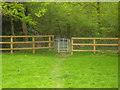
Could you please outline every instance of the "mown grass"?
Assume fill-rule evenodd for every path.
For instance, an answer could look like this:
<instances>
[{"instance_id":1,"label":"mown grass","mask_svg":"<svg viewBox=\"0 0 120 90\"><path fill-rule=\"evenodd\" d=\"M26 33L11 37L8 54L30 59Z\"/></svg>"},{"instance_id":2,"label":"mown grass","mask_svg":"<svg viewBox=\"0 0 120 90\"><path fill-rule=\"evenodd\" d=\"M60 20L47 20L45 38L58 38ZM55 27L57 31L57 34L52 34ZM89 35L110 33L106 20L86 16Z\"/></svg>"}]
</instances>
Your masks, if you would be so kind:
<instances>
[{"instance_id":1,"label":"mown grass","mask_svg":"<svg viewBox=\"0 0 120 90\"><path fill-rule=\"evenodd\" d=\"M3 87L6 88L57 88L55 87L62 88L117 88L118 86L118 58L117 54L107 53L98 53L94 55L95 54L89 53L74 53L74 55L70 56L61 56L55 53L56 52L43 51L39 51L39 50L33 55L30 50L30 52L17 52L12 55L7 53L3 53L2 58L2 66L3 71L2 75L3 79Z\"/></svg>"},{"instance_id":2,"label":"mown grass","mask_svg":"<svg viewBox=\"0 0 120 90\"><path fill-rule=\"evenodd\" d=\"M110 88L108 87L115 88L119 86L117 86L118 80L118 76L117 78L118 72L117 74L118 70L118 61L117 61L118 59L117 55L109 54L111 53L107 54L100 54L100 53L96 55L92 54L85 53L83 54L77 53L74 55L66 58L66 59L62 65L63 68L62 73L63 73L62 77L66 78L65 79L63 83L65 84L63 84L64 86L62 87L76 88L74 87L83 88L91 88L89 87L96 88Z\"/></svg>"}]
</instances>

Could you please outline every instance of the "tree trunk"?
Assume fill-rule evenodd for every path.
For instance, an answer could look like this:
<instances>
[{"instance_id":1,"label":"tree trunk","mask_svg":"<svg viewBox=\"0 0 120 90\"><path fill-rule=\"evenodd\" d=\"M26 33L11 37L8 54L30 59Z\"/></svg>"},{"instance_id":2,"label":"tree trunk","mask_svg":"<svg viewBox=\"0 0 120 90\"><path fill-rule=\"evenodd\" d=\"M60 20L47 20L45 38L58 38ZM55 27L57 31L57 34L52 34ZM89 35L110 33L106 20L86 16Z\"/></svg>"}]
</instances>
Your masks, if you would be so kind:
<instances>
[{"instance_id":1,"label":"tree trunk","mask_svg":"<svg viewBox=\"0 0 120 90\"><path fill-rule=\"evenodd\" d=\"M26 22L24 21L22 21L22 27L24 35L28 35L27 26ZM28 41L28 38L26 36L25 41ZM23 13L25 16L25 11L23 9Z\"/></svg>"},{"instance_id":2,"label":"tree trunk","mask_svg":"<svg viewBox=\"0 0 120 90\"><path fill-rule=\"evenodd\" d=\"M10 16L11 28L11 34L14 35L15 35L14 31L14 27L13 18L14 17Z\"/></svg>"},{"instance_id":3,"label":"tree trunk","mask_svg":"<svg viewBox=\"0 0 120 90\"><path fill-rule=\"evenodd\" d=\"M97 14L98 18L98 23L100 26L100 2L97 2L97 12L98 16Z\"/></svg>"},{"instance_id":4,"label":"tree trunk","mask_svg":"<svg viewBox=\"0 0 120 90\"><path fill-rule=\"evenodd\" d=\"M26 22L22 21L22 27L24 35L28 35L27 27ZM25 41L28 41L28 38L26 36Z\"/></svg>"},{"instance_id":5,"label":"tree trunk","mask_svg":"<svg viewBox=\"0 0 120 90\"><path fill-rule=\"evenodd\" d=\"M71 28L70 24L67 24L67 36L66 34L67 38L71 38L70 32L71 34Z\"/></svg>"},{"instance_id":6,"label":"tree trunk","mask_svg":"<svg viewBox=\"0 0 120 90\"><path fill-rule=\"evenodd\" d=\"M97 9L96 7L97 11L97 18L98 28L98 30L99 28L98 33L101 34L100 27L101 22L100 21L100 12L101 14L100 9L100 2L97 2Z\"/></svg>"}]
</instances>

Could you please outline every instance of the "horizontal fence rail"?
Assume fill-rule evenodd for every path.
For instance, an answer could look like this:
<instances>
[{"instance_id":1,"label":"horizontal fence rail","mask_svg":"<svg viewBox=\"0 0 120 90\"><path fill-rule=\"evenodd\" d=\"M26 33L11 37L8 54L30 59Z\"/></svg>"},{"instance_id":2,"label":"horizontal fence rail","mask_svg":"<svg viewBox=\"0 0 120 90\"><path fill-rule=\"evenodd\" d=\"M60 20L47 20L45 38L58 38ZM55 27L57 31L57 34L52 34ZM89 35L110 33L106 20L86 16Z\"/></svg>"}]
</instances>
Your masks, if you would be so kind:
<instances>
[{"instance_id":1,"label":"horizontal fence rail","mask_svg":"<svg viewBox=\"0 0 120 90\"><path fill-rule=\"evenodd\" d=\"M89 38L85 37L86 38L76 37L72 37L72 39L110 39L108 40L112 39L113 40L120 39L120 38L91 38L93 37Z\"/></svg>"},{"instance_id":2,"label":"horizontal fence rail","mask_svg":"<svg viewBox=\"0 0 120 90\"><path fill-rule=\"evenodd\" d=\"M0 42L0 44L10 44L13 43L11 44L23 43L52 43L54 41L27 41L25 42Z\"/></svg>"},{"instance_id":3,"label":"horizontal fence rail","mask_svg":"<svg viewBox=\"0 0 120 90\"><path fill-rule=\"evenodd\" d=\"M100 52L103 50L98 50L97 51L96 46L117 46L117 48L120 44L118 44L120 39L120 38L86 38L88 37L85 38L81 37L83 38L79 37L72 37L71 40L71 50L73 54L74 50L76 52L94 52L95 55L96 52ZM109 43L103 44L104 43L101 44L96 42L96 40L117 40L117 41L114 45L114 43L107 44ZM93 49L91 50L85 50L75 49L74 46L93 46ZM92 40L92 43L76 43L75 40ZM112 50L105 50L108 51L114 51ZM117 49L117 51L118 51L118 50Z\"/></svg>"},{"instance_id":4,"label":"horizontal fence rail","mask_svg":"<svg viewBox=\"0 0 120 90\"><path fill-rule=\"evenodd\" d=\"M94 46L92 45L99 46L118 46L118 44L83 44L73 43L73 45L89 45Z\"/></svg>"},{"instance_id":5,"label":"horizontal fence rail","mask_svg":"<svg viewBox=\"0 0 120 90\"><path fill-rule=\"evenodd\" d=\"M35 35L33 36L0 36L1 37L6 37L4 38L11 37L9 38L14 37L19 37L17 38L22 37L54 37L54 35Z\"/></svg>"},{"instance_id":6,"label":"horizontal fence rail","mask_svg":"<svg viewBox=\"0 0 120 90\"><path fill-rule=\"evenodd\" d=\"M49 51L52 47L53 48L52 44L54 41L54 35L39 35L37 36L0 36L0 38L3 38L1 39L5 38L9 38L9 41L1 41L0 44L10 44L10 47L9 48L5 47L7 48L0 48L0 50L10 50L12 55L14 49L15 50L27 50L32 49L33 51L33 53L35 53L35 49L49 49ZM25 48L21 47L23 48L18 48L14 47L14 44L31 44L31 47L23 47ZM15 41L13 40L19 38L31 38L30 42L29 40L27 41ZM45 43L49 44L45 47L39 47L41 46L37 47L34 45L38 44L43 44L41 43ZM40 41L39 38L41 39L42 38L47 38L47 40L44 40ZM37 42L36 39L36 38L38 38Z\"/></svg>"}]
</instances>

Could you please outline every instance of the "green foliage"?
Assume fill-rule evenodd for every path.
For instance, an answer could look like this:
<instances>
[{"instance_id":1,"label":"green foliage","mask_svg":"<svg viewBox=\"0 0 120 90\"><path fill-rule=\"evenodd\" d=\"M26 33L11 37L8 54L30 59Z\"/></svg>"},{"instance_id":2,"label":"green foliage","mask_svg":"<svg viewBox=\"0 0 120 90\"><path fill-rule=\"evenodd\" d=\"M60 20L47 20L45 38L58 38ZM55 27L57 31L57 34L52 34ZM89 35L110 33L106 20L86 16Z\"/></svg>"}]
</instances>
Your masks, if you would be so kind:
<instances>
[{"instance_id":1,"label":"green foliage","mask_svg":"<svg viewBox=\"0 0 120 90\"><path fill-rule=\"evenodd\" d=\"M47 10L48 9L44 9L42 10L37 13L34 14L38 17L40 17L44 15L44 14Z\"/></svg>"},{"instance_id":2,"label":"green foliage","mask_svg":"<svg viewBox=\"0 0 120 90\"><path fill-rule=\"evenodd\" d=\"M10 3L2 2L2 14L4 15L8 15L14 17L14 20L19 20L27 22L30 24L34 25L38 22L32 20L32 18L29 14L27 17L27 14L26 16L24 12L25 8L23 4L18 2L12 2Z\"/></svg>"},{"instance_id":3,"label":"green foliage","mask_svg":"<svg viewBox=\"0 0 120 90\"><path fill-rule=\"evenodd\" d=\"M61 35L61 37L68 37L75 36L88 37L86 36L93 37L116 37L118 36L118 32L117 28L118 24L118 12L117 7L118 9L118 3L112 2L101 2L100 1L99 6L97 2L27 2L23 4L24 3L13 2L15 3L7 3L3 2L2 4L3 12L2 10L3 15L10 15L14 17L14 20L19 20L27 22L31 25L28 25L29 34L55 34L56 36ZM27 12L27 15L23 13L23 11Z\"/></svg>"},{"instance_id":4,"label":"green foliage","mask_svg":"<svg viewBox=\"0 0 120 90\"><path fill-rule=\"evenodd\" d=\"M45 8L46 12L45 12L43 17L39 18L40 19L34 17L39 23L38 22L37 27L34 27L35 31L39 33L50 34L57 34L55 35L62 34L60 35L64 37L79 36L85 36L83 37L90 36L105 36L103 37L112 36L117 36L117 27L116 29L117 23L117 12L118 14L116 7L117 9L117 3L100 3L100 13L97 12L97 9L98 7L96 2L88 2L90 3L84 2L85 3L81 2L64 2L66 3L60 2L55 2L53 3L49 3ZM100 17L100 25L98 25L98 14ZM111 22L115 22L114 25L110 25L109 23L114 24ZM114 13L111 12L112 9ZM114 32L114 35L111 34ZM41 4L40 2L39 4ZM39 15L37 16L39 17ZM113 7L110 7L111 6Z\"/></svg>"},{"instance_id":5,"label":"green foliage","mask_svg":"<svg viewBox=\"0 0 120 90\"><path fill-rule=\"evenodd\" d=\"M5 15L9 15L19 18L18 16L22 14L20 13L24 10L23 5L18 3L19 2L10 3L2 2L2 14Z\"/></svg>"}]
</instances>

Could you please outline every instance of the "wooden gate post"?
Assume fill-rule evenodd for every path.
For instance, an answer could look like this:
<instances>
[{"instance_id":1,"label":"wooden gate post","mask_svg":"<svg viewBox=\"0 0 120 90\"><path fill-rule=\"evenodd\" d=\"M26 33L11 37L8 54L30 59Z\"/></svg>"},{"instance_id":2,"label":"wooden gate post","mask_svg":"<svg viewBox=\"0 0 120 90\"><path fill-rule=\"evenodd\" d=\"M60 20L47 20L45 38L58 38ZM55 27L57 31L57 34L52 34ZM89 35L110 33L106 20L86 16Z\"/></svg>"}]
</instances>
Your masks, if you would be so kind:
<instances>
[{"instance_id":1,"label":"wooden gate post","mask_svg":"<svg viewBox=\"0 0 120 90\"><path fill-rule=\"evenodd\" d=\"M71 55L73 55L73 39L71 37Z\"/></svg>"},{"instance_id":2,"label":"wooden gate post","mask_svg":"<svg viewBox=\"0 0 120 90\"><path fill-rule=\"evenodd\" d=\"M51 37L49 37L49 52L51 49Z\"/></svg>"},{"instance_id":3,"label":"wooden gate post","mask_svg":"<svg viewBox=\"0 0 120 90\"><path fill-rule=\"evenodd\" d=\"M96 52L96 47L95 43L96 45L96 41L97 40L93 39L93 42L94 46L93 47L94 51L94 55Z\"/></svg>"},{"instance_id":4,"label":"wooden gate post","mask_svg":"<svg viewBox=\"0 0 120 90\"><path fill-rule=\"evenodd\" d=\"M35 54L35 43L34 40L35 42L35 37L32 37L32 42L33 54Z\"/></svg>"},{"instance_id":5,"label":"wooden gate post","mask_svg":"<svg viewBox=\"0 0 120 90\"><path fill-rule=\"evenodd\" d=\"M13 37L11 35L10 39L11 41L10 46L11 50L11 54L13 54Z\"/></svg>"}]
</instances>

